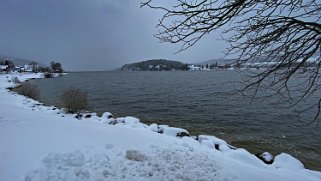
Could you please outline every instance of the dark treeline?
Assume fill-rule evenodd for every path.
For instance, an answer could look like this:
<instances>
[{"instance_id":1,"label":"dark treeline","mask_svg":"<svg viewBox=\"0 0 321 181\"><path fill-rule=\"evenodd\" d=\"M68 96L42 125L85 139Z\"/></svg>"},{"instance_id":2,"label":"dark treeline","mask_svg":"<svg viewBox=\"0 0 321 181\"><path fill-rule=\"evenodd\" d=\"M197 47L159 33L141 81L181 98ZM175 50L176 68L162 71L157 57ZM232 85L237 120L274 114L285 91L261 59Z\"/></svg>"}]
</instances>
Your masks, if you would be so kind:
<instances>
[{"instance_id":1,"label":"dark treeline","mask_svg":"<svg viewBox=\"0 0 321 181\"><path fill-rule=\"evenodd\" d=\"M151 60L143 61L139 62L130 64L126 64L123 66L122 66L121 70L126 71L164 71L183 70L189 70L188 64L185 64L181 62L177 61L168 60L162 59L153 59L155 60Z\"/></svg>"}]
</instances>

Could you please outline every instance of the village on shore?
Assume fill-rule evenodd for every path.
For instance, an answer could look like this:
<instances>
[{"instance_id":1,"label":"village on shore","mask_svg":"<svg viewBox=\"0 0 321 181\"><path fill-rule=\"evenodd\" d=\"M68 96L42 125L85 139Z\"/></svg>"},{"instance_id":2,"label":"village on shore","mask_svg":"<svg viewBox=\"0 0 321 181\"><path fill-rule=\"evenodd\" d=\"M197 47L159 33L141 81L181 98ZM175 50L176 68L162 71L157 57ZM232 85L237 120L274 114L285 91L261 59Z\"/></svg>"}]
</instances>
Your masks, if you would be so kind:
<instances>
[{"instance_id":1,"label":"village on shore","mask_svg":"<svg viewBox=\"0 0 321 181\"><path fill-rule=\"evenodd\" d=\"M34 61L27 61L24 63L19 63L16 65L14 64L15 60L10 58L5 58L7 57L3 58L0 58L0 73L4 73L17 72L21 73L25 72L34 73L42 72L43 73L63 73L64 71L62 67L61 63L52 61L51 63L50 61L50 66L43 66L38 63Z\"/></svg>"}]
</instances>

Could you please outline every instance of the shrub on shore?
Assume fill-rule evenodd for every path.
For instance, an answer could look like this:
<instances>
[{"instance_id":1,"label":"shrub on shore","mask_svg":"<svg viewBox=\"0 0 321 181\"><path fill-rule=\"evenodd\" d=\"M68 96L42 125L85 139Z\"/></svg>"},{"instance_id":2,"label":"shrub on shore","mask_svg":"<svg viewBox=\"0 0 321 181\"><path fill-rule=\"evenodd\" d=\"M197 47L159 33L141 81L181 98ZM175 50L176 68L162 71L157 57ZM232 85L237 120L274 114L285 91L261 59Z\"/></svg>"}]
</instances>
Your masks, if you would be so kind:
<instances>
[{"instance_id":1,"label":"shrub on shore","mask_svg":"<svg viewBox=\"0 0 321 181\"><path fill-rule=\"evenodd\" d=\"M52 78L53 76L53 74L49 72L45 72L47 73L44 73L44 77L47 78Z\"/></svg>"},{"instance_id":2,"label":"shrub on shore","mask_svg":"<svg viewBox=\"0 0 321 181\"><path fill-rule=\"evenodd\" d=\"M68 89L64 91L60 98L61 98L61 102L63 107L66 108L68 113L79 113L84 110L89 108L88 107L87 94L78 89L74 88L68 88Z\"/></svg>"},{"instance_id":3,"label":"shrub on shore","mask_svg":"<svg viewBox=\"0 0 321 181\"><path fill-rule=\"evenodd\" d=\"M17 93L33 99L39 99L40 97L39 91L36 85L34 85L28 82L24 82L26 83L23 83L19 86L16 88L15 89L15 90Z\"/></svg>"}]
</instances>

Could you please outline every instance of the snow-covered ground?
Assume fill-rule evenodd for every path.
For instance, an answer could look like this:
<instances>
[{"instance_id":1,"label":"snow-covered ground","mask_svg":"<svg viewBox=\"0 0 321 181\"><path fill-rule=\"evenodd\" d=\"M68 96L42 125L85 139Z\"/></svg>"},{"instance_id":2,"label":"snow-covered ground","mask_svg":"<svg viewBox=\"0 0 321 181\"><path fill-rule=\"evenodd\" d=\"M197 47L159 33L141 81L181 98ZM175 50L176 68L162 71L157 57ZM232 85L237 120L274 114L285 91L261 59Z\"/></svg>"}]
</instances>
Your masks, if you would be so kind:
<instances>
[{"instance_id":1,"label":"snow-covered ground","mask_svg":"<svg viewBox=\"0 0 321 181\"><path fill-rule=\"evenodd\" d=\"M321 173L305 169L302 163L286 153L275 156L273 164L268 165L244 149L236 149L230 146L224 141L212 136L201 135L197 137L177 137L177 135L183 136L188 134L187 130L161 125L145 125L136 118L132 117L118 118L114 119L107 111L101 118L93 114L89 118L75 119L74 115L66 114L54 107L47 107L34 100L10 92L5 88L13 86L12 77L18 77L21 81L31 78L40 78L42 74L0 74L0 181L7 181L23 180L27 181L60 180L72 181L85 180L162 180L166 181L171 180L242 180L246 181L253 180L310 181L321 180ZM266 152L263 156L268 160L273 158Z\"/></svg>"}]
</instances>

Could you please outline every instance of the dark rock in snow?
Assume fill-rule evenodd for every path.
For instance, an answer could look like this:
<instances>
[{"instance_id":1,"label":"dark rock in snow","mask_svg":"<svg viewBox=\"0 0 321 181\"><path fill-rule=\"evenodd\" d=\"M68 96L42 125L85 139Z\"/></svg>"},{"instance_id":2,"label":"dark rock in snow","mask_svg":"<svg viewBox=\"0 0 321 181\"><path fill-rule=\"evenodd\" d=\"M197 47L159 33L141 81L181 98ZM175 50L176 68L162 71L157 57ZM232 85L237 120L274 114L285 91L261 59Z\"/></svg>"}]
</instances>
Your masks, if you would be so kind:
<instances>
[{"instance_id":1,"label":"dark rock in snow","mask_svg":"<svg viewBox=\"0 0 321 181\"><path fill-rule=\"evenodd\" d=\"M189 136L195 140L198 140L198 136Z\"/></svg>"},{"instance_id":2,"label":"dark rock in snow","mask_svg":"<svg viewBox=\"0 0 321 181\"><path fill-rule=\"evenodd\" d=\"M110 118L110 120L109 124L114 125L118 124L125 123L124 118L119 118L113 119L115 118Z\"/></svg>"},{"instance_id":3,"label":"dark rock in snow","mask_svg":"<svg viewBox=\"0 0 321 181\"><path fill-rule=\"evenodd\" d=\"M273 155L268 152L266 152L257 154L254 155L265 163L268 164L272 164L274 162L274 158Z\"/></svg>"},{"instance_id":4,"label":"dark rock in snow","mask_svg":"<svg viewBox=\"0 0 321 181\"><path fill-rule=\"evenodd\" d=\"M215 144L215 149L220 151L219 146L219 144Z\"/></svg>"},{"instance_id":5,"label":"dark rock in snow","mask_svg":"<svg viewBox=\"0 0 321 181\"><path fill-rule=\"evenodd\" d=\"M79 113L80 114L78 114L74 117L80 120L83 116L83 115Z\"/></svg>"},{"instance_id":6,"label":"dark rock in snow","mask_svg":"<svg viewBox=\"0 0 321 181\"><path fill-rule=\"evenodd\" d=\"M90 114L88 114L84 117L87 118L91 118L93 116Z\"/></svg>"},{"instance_id":7,"label":"dark rock in snow","mask_svg":"<svg viewBox=\"0 0 321 181\"><path fill-rule=\"evenodd\" d=\"M229 145L227 145L230 149L234 150L238 149L236 147Z\"/></svg>"},{"instance_id":8,"label":"dark rock in snow","mask_svg":"<svg viewBox=\"0 0 321 181\"><path fill-rule=\"evenodd\" d=\"M116 123L118 122L114 119L110 120L109 124L114 125L118 124Z\"/></svg>"},{"instance_id":9,"label":"dark rock in snow","mask_svg":"<svg viewBox=\"0 0 321 181\"><path fill-rule=\"evenodd\" d=\"M165 129L169 127L168 125L158 125L158 131L157 132L161 134L163 134Z\"/></svg>"},{"instance_id":10,"label":"dark rock in snow","mask_svg":"<svg viewBox=\"0 0 321 181\"><path fill-rule=\"evenodd\" d=\"M125 123L125 119L123 118L116 118L115 120L117 124L124 123Z\"/></svg>"},{"instance_id":11,"label":"dark rock in snow","mask_svg":"<svg viewBox=\"0 0 321 181\"><path fill-rule=\"evenodd\" d=\"M161 128L159 128L157 132L158 133L163 134L164 130Z\"/></svg>"},{"instance_id":12,"label":"dark rock in snow","mask_svg":"<svg viewBox=\"0 0 321 181\"><path fill-rule=\"evenodd\" d=\"M184 137L184 136L188 137L191 135L187 132L180 132L175 135L178 137Z\"/></svg>"}]
</instances>

